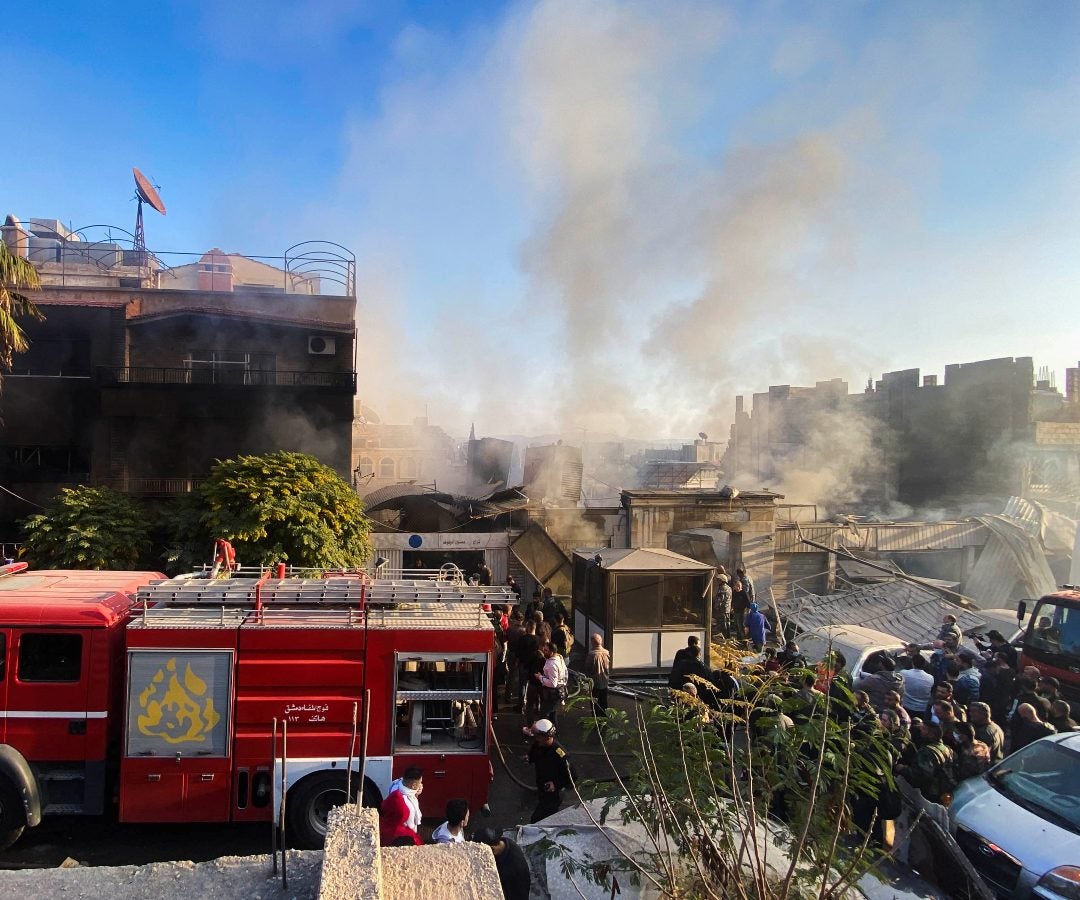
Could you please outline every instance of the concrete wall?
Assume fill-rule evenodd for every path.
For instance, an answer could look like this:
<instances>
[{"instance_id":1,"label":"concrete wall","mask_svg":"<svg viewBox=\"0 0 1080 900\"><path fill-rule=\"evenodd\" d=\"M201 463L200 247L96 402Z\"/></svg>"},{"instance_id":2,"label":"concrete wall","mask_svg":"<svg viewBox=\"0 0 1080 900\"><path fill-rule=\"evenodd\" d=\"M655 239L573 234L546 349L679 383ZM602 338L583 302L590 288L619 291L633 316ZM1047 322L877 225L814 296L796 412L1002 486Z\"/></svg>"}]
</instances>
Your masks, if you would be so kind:
<instances>
[{"instance_id":1,"label":"concrete wall","mask_svg":"<svg viewBox=\"0 0 1080 900\"><path fill-rule=\"evenodd\" d=\"M623 504L627 514L629 547L654 547L667 549L669 534L702 527L719 528L731 534L730 549L732 559L722 563L731 569L743 565L753 581L759 596L766 599L770 597L773 575L772 537L775 527L776 503L782 495L758 492L742 494L733 500L722 499L716 491L690 492L691 491L623 491Z\"/></svg>"}]
</instances>

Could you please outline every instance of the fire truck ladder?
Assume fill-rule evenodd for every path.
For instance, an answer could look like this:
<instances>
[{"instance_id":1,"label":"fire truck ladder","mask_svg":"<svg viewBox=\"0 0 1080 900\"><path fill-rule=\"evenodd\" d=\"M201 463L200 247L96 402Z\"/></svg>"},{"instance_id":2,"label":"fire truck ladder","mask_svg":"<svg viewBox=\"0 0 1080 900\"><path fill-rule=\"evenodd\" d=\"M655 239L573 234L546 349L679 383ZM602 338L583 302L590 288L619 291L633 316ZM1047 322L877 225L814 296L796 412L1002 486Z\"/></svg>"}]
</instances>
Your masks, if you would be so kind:
<instances>
[{"instance_id":1,"label":"fire truck ladder","mask_svg":"<svg viewBox=\"0 0 1080 900\"><path fill-rule=\"evenodd\" d=\"M347 575L316 578L288 578L278 579L238 577L212 579L198 578L178 578L152 582L138 591L137 599L145 608L180 607L252 607L257 605L283 607L310 607L329 606L357 608L403 604L439 605L450 604L478 605L483 604L512 604L517 602L517 596L507 588L475 586L433 579L378 579L368 581L361 577Z\"/></svg>"}]
</instances>

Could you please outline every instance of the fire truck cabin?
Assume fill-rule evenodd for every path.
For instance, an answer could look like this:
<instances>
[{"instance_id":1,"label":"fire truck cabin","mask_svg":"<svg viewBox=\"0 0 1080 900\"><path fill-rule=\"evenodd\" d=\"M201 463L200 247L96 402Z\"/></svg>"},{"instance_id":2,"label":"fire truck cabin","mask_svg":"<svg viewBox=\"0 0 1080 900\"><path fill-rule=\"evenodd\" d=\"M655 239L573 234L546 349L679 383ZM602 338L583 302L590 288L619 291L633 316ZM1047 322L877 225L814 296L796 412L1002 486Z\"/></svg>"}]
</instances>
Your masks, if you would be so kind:
<instances>
[{"instance_id":1,"label":"fire truck cabin","mask_svg":"<svg viewBox=\"0 0 1080 900\"><path fill-rule=\"evenodd\" d=\"M139 587L162 577L161 573L133 571L11 571L26 564L14 564L0 578L0 848L15 841L26 825L37 826L43 814L101 814L106 810L115 771L114 747L119 743L121 719L115 713L122 703L124 679L124 630Z\"/></svg>"}]
</instances>

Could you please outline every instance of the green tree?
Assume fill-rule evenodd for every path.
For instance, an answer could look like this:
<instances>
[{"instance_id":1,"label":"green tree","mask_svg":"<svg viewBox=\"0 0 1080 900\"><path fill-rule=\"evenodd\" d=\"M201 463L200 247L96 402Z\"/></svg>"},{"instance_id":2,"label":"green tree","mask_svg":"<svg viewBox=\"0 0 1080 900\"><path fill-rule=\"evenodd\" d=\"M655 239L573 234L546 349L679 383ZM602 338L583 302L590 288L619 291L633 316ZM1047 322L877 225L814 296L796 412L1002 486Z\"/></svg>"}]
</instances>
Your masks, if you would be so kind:
<instances>
[{"instance_id":1,"label":"green tree","mask_svg":"<svg viewBox=\"0 0 1080 900\"><path fill-rule=\"evenodd\" d=\"M23 522L25 538L24 553L35 566L42 568L83 569L130 569L138 567L147 554L150 544L150 523L148 515L138 501L110 489L80 486L62 489L42 513L31 516Z\"/></svg>"},{"instance_id":2,"label":"green tree","mask_svg":"<svg viewBox=\"0 0 1080 900\"><path fill-rule=\"evenodd\" d=\"M29 345L24 332L16 320L21 316L43 321L44 317L37 306L22 292L39 288L40 284L36 270L27 260L11 254L6 244L0 240L0 369L4 372L10 371L15 353L25 352Z\"/></svg>"},{"instance_id":3,"label":"green tree","mask_svg":"<svg viewBox=\"0 0 1080 900\"><path fill-rule=\"evenodd\" d=\"M180 535L182 544L205 546L208 553L212 540L221 536L232 543L241 564L262 566L282 562L317 568L355 567L364 564L371 552L369 520L363 515L363 503L350 486L336 472L308 454L284 451L258 456L243 456L219 462L193 498L197 530L192 534L189 506L188 525Z\"/></svg>"}]
</instances>

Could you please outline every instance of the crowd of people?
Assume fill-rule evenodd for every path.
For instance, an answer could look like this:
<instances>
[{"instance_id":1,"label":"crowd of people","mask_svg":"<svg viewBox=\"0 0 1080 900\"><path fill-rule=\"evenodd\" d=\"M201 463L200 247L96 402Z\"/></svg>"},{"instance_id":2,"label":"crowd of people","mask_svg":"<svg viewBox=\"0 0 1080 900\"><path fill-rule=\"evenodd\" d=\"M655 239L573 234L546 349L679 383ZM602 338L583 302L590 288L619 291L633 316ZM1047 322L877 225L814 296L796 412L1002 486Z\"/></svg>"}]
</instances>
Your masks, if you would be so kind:
<instances>
[{"instance_id":1,"label":"crowd of people","mask_svg":"<svg viewBox=\"0 0 1080 900\"><path fill-rule=\"evenodd\" d=\"M910 644L903 653L876 652L867 658L853 684L845 671L847 662L835 650L826 661L806 660L795 641L787 641L781 650L761 646L760 634L743 625L743 638L761 654L756 665L761 672L786 678L792 696L800 699L791 716L820 707L828 694L830 715L853 720L856 728L883 730L893 748L893 769L930 801L947 805L959 782L982 773L1005 756L1048 734L1079 730L1070 705L1062 696L1058 678L1042 674L1036 666L1020 666L1016 649L996 630L966 646L954 615L945 615L940 629L923 648ZM740 696L739 680L729 673L705 667L697 637L690 636L687 647L677 653L667 684L675 692L688 693L720 710L725 698ZM791 717L781 714L779 724L793 724Z\"/></svg>"},{"instance_id":2,"label":"crowd of people","mask_svg":"<svg viewBox=\"0 0 1080 900\"><path fill-rule=\"evenodd\" d=\"M980 774L1004 756L1045 735L1079 728L1056 680L1032 666L1019 668L1017 650L996 630L967 647L954 616L946 615L937 634L922 648L911 644L902 654L876 653L865 660L853 684L841 655L833 650L826 660L807 660L793 640L770 646L776 636L770 621L757 602L753 583L741 566L731 575L719 573L713 609L713 643L734 643L758 653L754 667L763 675L775 675L802 704L783 704L783 710L752 710L746 729L752 738L763 711L783 729L820 708L854 723L854 729L881 731L892 748L892 769L931 801L948 805L959 782ZM567 698L569 656L575 644L566 609L550 590L536 590L530 602L492 609L496 646L496 692L523 720L523 731L532 741L526 758L534 769L537 801L529 822L536 822L556 812L574 781L570 760L557 740L560 712ZM744 671L706 666L699 638L693 634L676 654L668 681L674 703L692 694L705 709L722 710L727 700L746 699ZM410 768L394 783L380 810L382 842L387 846L419 844L421 770ZM515 842L486 827L473 830L472 839L491 846L506 898L528 897L529 869L522 850ZM583 665L592 685L593 714L605 715L611 658L599 635L592 635ZM433 843L464 842L471 812L464 799L449 801L444 822L431 833ZM871 821L894 817L893 804L885 795L853 798L855 820L868 828Z\"/></svg>"},{"instance_id":3,"label":"crowd of people","mask_svg":"<svg viewBox=\"0 0 1080 900\"><path fill-rule=\"evenodd\" d=\"M526 758L534 770L537 798L530 820L531 824L551 815L561 807L564 793L572 787L573 775L569 757L557 738L559 714L566 700L569 673L567 662L574 643L566 609L550 589L537 590L528 604L497 606L490 611L495 633L495 691L524 719L523 733L532 740ZM423 790L423 771L412 766L392 783L388 794L379 807L382 846L421 845L419 797ZM528 864L520 845L487 826L473 829L470 840L490 845L506 900L525 900L529 894L531 878ZM431 843L446 844L466 841L471 813L466 799L449 800L444 821L431 832ZM593 686L593 704L598 716L606 707L606 689L610 658L597 634L585 661ZM481 570L476 577L480 584L490 584L490 570ZM510 576L506 585L520 597L520 590Z\"/></svg>"}]
</instances>

